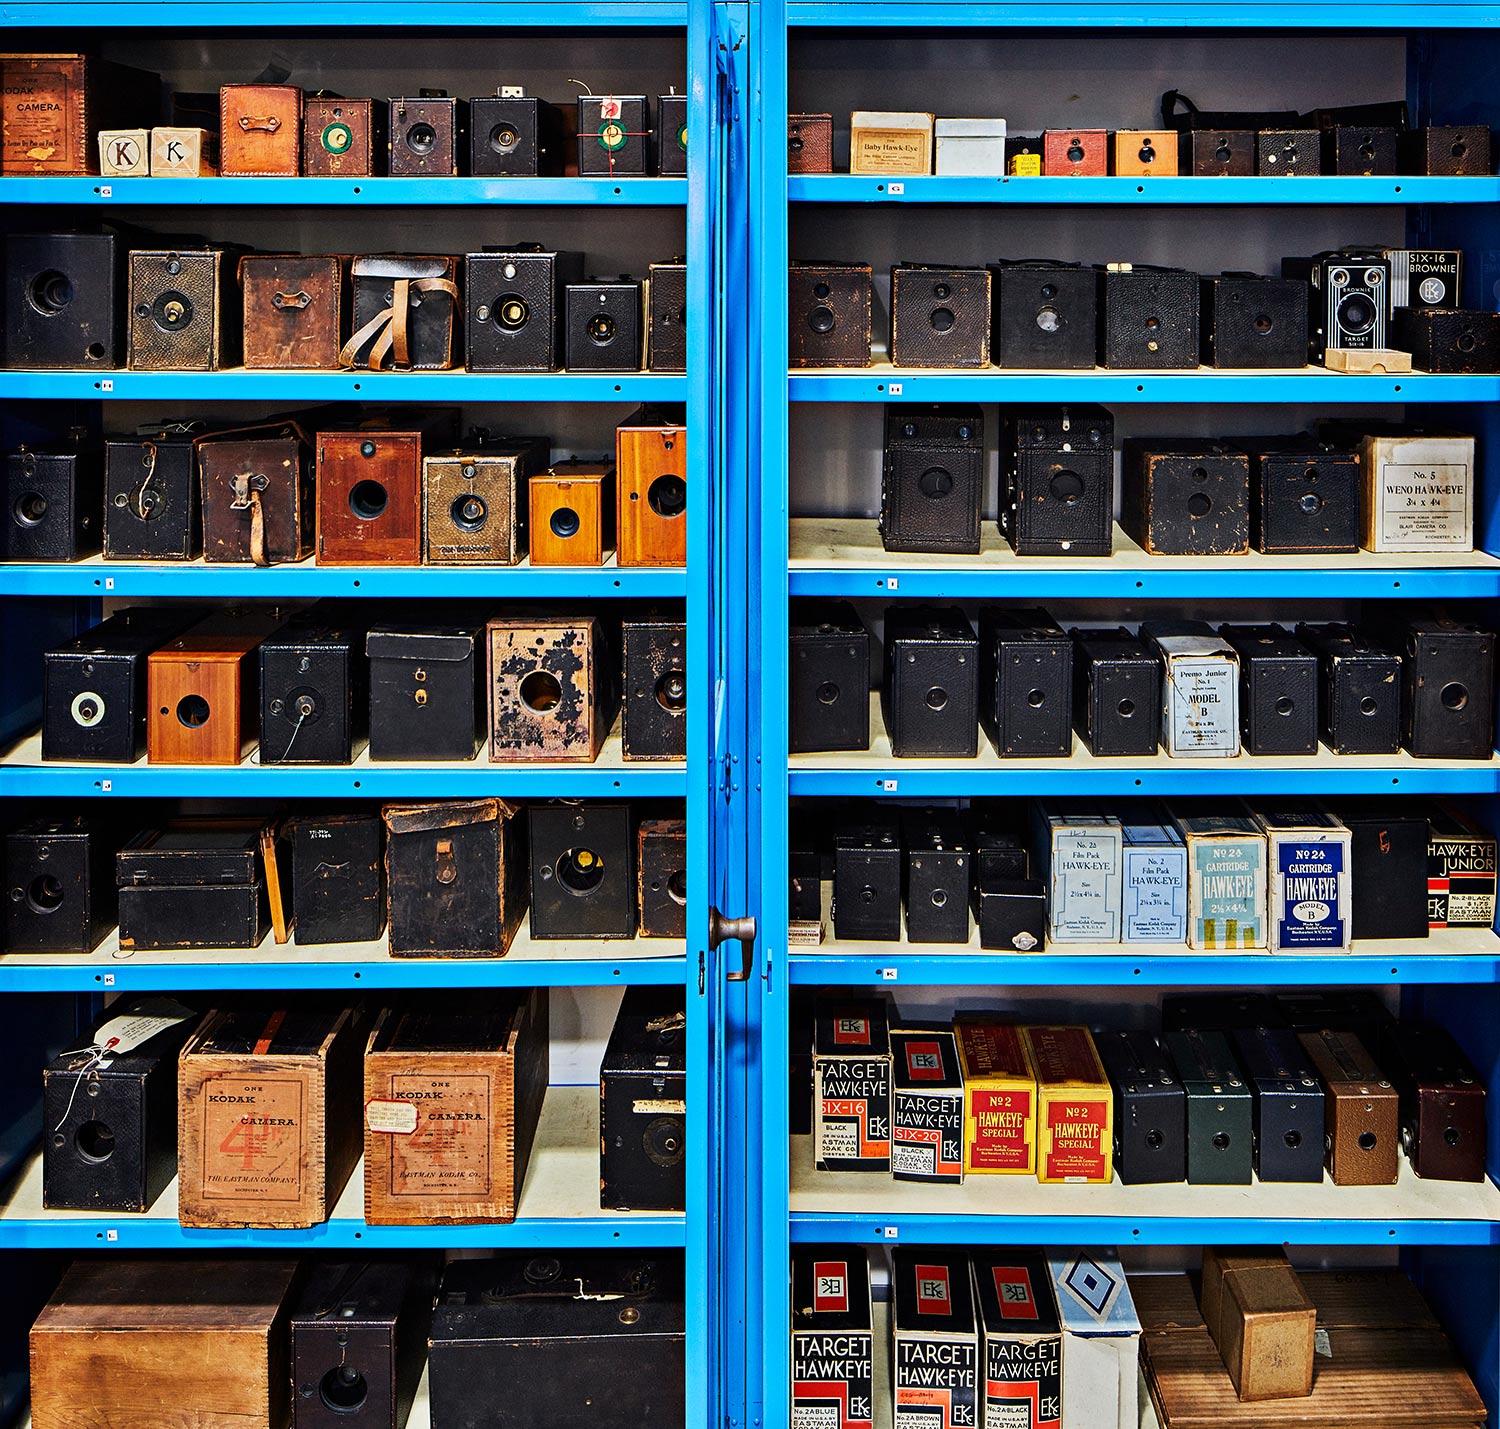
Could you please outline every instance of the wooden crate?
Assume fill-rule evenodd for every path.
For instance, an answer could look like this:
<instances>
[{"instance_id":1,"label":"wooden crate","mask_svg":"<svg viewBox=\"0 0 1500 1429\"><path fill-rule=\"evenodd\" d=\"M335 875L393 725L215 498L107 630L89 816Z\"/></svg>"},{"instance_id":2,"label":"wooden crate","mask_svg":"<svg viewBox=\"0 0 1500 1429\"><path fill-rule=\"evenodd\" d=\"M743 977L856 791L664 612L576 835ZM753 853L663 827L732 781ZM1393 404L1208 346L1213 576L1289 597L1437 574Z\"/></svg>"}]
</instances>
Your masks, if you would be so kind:
<instances>
[{"instance_id":1,"label":"wooden crate","mask_svg":"<svg viewBox=\"0 0 1500 1429\"><path fill-rule=\"evenodd\" d=\"M180 1257L108 1258L75 1261L30 1331L31 1425L37 1429L155 1429L282 1429L290 1415L287 1315L298 1267L296 1259L184 1259Z\"/></svg>"},{"instance_id":2,"label":"wooden crate","mask_svg":"<svg viewBox=\"0 0 1500 1429\"><path fill-rule=\"evenodd\" d=\"M435 1009L383 1010L371 1031L364 1059L365 1132L365 1220L370 1224L460 1224L514 1221L548 1078L548 996L545 987L480 1001L474 995Z\"/></svg>"},{"instance_id":3,"label":"wooden crate","mask_svg":"<svg viewBox=\"0 0 1500 1429\"><path fill-rule=\"evenodd\" d=\"M305 1228L327 1220L360 1155L359 1065L365 1027L362 1012L357 1008L336 1011L214 1011L184 1048L179 1062L179 1220L184 1226Z\"/></svg>"}]
</instances>

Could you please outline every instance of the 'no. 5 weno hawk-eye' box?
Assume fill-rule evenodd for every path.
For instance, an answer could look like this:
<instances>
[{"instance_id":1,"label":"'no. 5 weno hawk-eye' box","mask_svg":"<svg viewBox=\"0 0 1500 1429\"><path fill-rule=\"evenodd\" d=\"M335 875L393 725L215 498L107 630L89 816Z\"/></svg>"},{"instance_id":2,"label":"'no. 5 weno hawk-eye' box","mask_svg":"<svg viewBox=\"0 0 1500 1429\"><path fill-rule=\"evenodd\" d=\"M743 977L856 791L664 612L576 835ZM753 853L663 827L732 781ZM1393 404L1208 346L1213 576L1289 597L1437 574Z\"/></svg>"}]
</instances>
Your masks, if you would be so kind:
<instances>
[{"instance_id":1,"label":"'no. 5 weno hawk-eye' box","mask_svg":"<svg viewBox=\"0 0 1500 1429\"><path fill-rule=\"evenodd\" d=\"M1034 1174L1037 1090L1035 1073L1018 1027L982 1020L962 1020L954 1023L964 1087L964 1172Z\"/></svg>"},{"instance_id":2,"label":"'no. 5 weno hawk-eye' box","mask_svg":"<svg viewBox=\"0 0 1500 1429\"><path fill-rule=\"evenodd\" d=\"M1037 1174L1041 1182L1109 1182L1112 1178L1112 1092L1088 1029L1081 1027L1037 1026L1022 1028L1022 1038L1036 1072L1038 1085Z\"/></svg>"},{"instance_id":3,"label":"'no. 5 weno hawk-eye' box","mask_svg":"<svg viewBox=\"0 0 1500 1429\"><path fill-rule=\"evenodd\" d=\"M829 1002L821 1005L816 1016L813 1054L815 1158L819 1170L889 1170L891 1146L891 1063L886 1006L879 1001Z\"/></svg>"}]
</instances>

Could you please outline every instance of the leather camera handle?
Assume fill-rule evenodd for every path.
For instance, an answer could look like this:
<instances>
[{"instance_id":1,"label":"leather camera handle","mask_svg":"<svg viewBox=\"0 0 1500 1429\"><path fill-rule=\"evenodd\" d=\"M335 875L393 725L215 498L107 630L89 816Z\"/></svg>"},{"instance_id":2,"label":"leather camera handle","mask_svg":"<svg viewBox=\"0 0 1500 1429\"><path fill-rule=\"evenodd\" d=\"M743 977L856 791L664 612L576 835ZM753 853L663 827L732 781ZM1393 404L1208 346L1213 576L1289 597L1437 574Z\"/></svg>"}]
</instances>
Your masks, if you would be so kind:
<instances>
[{"instance_id":1,"label":"leather camera handle","mask_svg":"<svg viewBox=\"0 0 1500 1429\"><path fill-rule=\"evenodd\" d=\"M353 334L340 352L340 367L355 367L357 354L367 341L374 339L366 364L370 371L379 371L388 352L396 368L409 368L409 306L412 293L444 292L456 305L459 297L456 284L447 278L433 277L419 279L397 278L393 280L392 304Z\"/></svg>"},{"instance_id":2,"label":"leather camera handle","mask_svg":"<svg viewBox=\"0 0 1500 1429\"><path fill-rule=\"evenodd\" d=\"M304 290L291 293L276 292L272 296L271 301L273 307L279 310L294 309L305 309L311 305L313 300L311 295Z\"/></svg>"},{"instance_id":3,"label":"leather camera handle","mask_svg":"<svg viewBox=\"0 0 1500 1429\"><path fill-rule=\"evenodd\" d=\"M239 125L243 132L259 131L273 134L279 130L282 122L279 117L273 115L262 117L240 116L238 120Z\"/></svg>"}]
</instances>

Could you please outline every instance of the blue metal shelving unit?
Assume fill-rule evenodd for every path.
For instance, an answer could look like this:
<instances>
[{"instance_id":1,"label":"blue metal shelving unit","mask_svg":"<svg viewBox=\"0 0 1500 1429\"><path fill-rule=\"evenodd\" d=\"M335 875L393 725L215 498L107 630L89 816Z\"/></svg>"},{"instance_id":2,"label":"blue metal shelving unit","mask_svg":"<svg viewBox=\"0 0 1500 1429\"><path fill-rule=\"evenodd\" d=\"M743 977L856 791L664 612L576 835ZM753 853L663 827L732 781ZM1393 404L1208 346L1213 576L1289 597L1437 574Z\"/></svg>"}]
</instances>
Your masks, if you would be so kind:
<instances>
[{"instance_id":1,"label":"blue metal shelving unit","mask_svg":"<svg viewBox=\"0 0 1500 1429\"><path fill-rule=\"evenodd\" d=\"M857 234L879 234L885 251L909 261L953 261L940 236L950 221L971 237L994 217L997 255L1019 256L1027 218L1076 211L1083 226L1130 214L1142 223L1181 225L1213 210L1239 225L1274 223L1294 210L1339 209L1404 211L1410 235L1480 254L1496 245L1495 179L1036 179L787 175L784 119L789 110L860 107L942 109L945 83L992 70L994 50L965 51L973 33L1052 38L1071 55L1099 40L1170 32L1185 39L1277 34L1293 45L1309 32L1332 54L1342 32L1403 38L1411 105L1438 122L1491 122L1500 6L1488 4L1199 3L1195 0L762 0L755 63L759 97L748 196L750 239L751 466L761 493L750 521L751 558L761 595L752 633L751 739L761 758L761 795L750 824L761 924L759 997L747 1020L761 1096L744 1134L763 1170L750 1189L750 1259L761 1267L745 1317L758 1330L747 1420L787 1429L789 1392L787 1253L795 1242L1176 1246L1282 1241L1304 1246L1396 1246L1453 1332L1492 1410L1500 1396L1495 1306L1500 1303L1500 1154L1491 1151L1490 1181L1439 1204L1406 1184L1382 1199L1347 1198L1329 1184L1305 1200L1255 1193L1219 1200L1210 1187L1167 1188L1133 1200L1126 1189L1016 1185L1017 1178L974 1178L962 1188L910 1187L880 1176L817 1174L804 1137L789 1137L786 1074L792 994L799 989L882 990L925 1010L1023 992L1065 1015L1073 988L1129 999L1131 989L1318 985L1399 986L1404 1006L1446 1023L1478 1059L1494 1094L1500 1092L1500 944L1489 932L1460 943L1358 943L1346 957L1199 955L1185 949L1051 949L1025 956L895 944L788 946L786 859L794 796L834 807L857 797L916 798L1308 793L1454 793L1500 814L1498 763L1438 764L1409 760L1122 760L1002 761L895 760L879 732L869 755L787 754L787 600L792 596L1028 603L1084 599L1142 614L1142 602L1174 600L1198 610L1205 601L1459 599L1497 608L1499 379L1322 372L902 372L878 358L869 370L787 370L786 266L790 257L859 258ZM794 512L790 488L798 448L839 404L1085 402L1120 408L1165 405L1258 407L1273 426L1277 407L1352 407L1479 431L1485 452L1474 557L1451 563L1361 557L1306 562L1151 559L1120 540L1111 560L1029 561L991 543L979 559L886 554L870 520ZM932 103L899 103L887 83L907 63L932 76ZM816 56L797 86L792 84L800 44ZM816 248L823 213L840 249ZM992 112L1010 114L1003 73ZM790 248L789 223L806 245Z\"/></svg>"},{"instance_id":2,"label":"blue metal shelving unit","mask_svg":"<svg viewBox=\"0 0 1500 1429\"><path fill-rule=\"evenodd\" d=\"M507 34L593 44L612 33L686 39L692 174L687 178L444 179L0 179L0 206L24 224L96 222L116 215L158 228L192 229L200 210L343 211L362 229L442 210L471 210L476 249L507 211L608 226L627 219L619 210L681 210L689 265L690 374L263 372L0 373L0 403L28 420L58 409L104 411L126 401L222 412L239 404L408 403L609 404L623 411L643 401L687 403L690 433L689 565L684 569L378 568L179 566L102 562L0 566L0 642L16 662L36 660L42 635L95 619L104 598L289 599L335 596L385 603L447 597L584 602L648 599L684 602L688 625L688 760L675 764L623 763L615 740L594 765L396 764L307 769L42 766L25 744L0 757L0 799L60 809L73 800L210 799L314 802L498 795L517 798L662 798L685 801L690 845L687 940L545 944L521 934L507 958L455 961L390 958L384 944L304 950L267 944L253 953L123 956L111 939L89 958L0 958L0 1018L124 992L294 990L369 992L535 985L588 989L647 983L681 987L688 1005L688 1187L685 1215L605 1212L597 1204L597 1087L552 1087L516 1222L482 1226L376 1227L364 1223L358 1169L330 1221L308 1231L187 1231L167 1198L144 1217L45 1212L34 1159L0 1195L0 1257L31 1251L443 1248L681 1248L690 1285L720 1279L718 1132L723 976L731 964L708 943L708 905L723 896L716 876L725 814L711 793L729 753L714 703L725 677L715 629L722 543L715 489L721 422L714 377L721 291L713 276L719 252L720 157L729 101L717 79L718 18L707 0L502 0L482 6L451 0L414 8L391 0L333 0L319 8L277 0L250 8L220 0L88 3L43 0L0 6L8 50L103 47L125 31L201 35L208 57L220 36L318 30L333 63L340 35L378 35L395 48L416 31L502 48ZM687 1423L719 1420L717 1301L698 1293L687 1304ZM15 1151L14 1116L36 1113L31 1057L0 1079L0 1165ZM29 680L0 688L0 735L25 730L36 714ZM0 1419L24 1376L8 1320L0 1355Z\"/></svg>"}]
</instances>

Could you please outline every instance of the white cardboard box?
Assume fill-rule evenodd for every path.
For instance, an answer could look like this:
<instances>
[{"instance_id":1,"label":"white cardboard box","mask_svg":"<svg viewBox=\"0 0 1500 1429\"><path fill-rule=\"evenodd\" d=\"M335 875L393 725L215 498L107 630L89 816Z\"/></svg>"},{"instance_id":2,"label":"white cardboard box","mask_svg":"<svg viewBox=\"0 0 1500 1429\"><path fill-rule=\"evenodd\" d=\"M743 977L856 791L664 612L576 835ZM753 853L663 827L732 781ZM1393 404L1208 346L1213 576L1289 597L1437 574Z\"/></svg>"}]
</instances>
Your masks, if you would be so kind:
<instances>
[{"instance_id":1,"label":"white cardboard box","mask_svg":"<svg viewBox=\"0 0 1500 1429\"><path fill-rule=\"evenodd\" d=\"M1046 869L1048 941L1082 943L1119 942L1121 934L1123 838L1120 821L1112 815L1084 813L1061 813L1043 808L1036 815L1036 856Z\"/></svg>"},{"instance_id":2,"label":"white cardboard box","mask_svg":"<svg viewBox=\"0 0 1500 1429\"><path fill-rule=\"evenodd\" d=\"M1004 176L1006 164L1005 146L1007 127L1005 119L952 119L938 118L935 125L936 145L935 172L940 175Z\"/></svg>"},{"instance_id":3,"label":"white cardboard box","mask_svg":"<svg viewBox=\"0 0 1500 1429\"><path fill-rule=\"evenodd\" d=\"M1141 1328L1119 1258L1112 1249L1049 1249L1047 1256L1062 1328L1062 1429L1136 1429L1141 1420L1138 1399L1138 1363Z\"/></svg>"}]
</instances>

